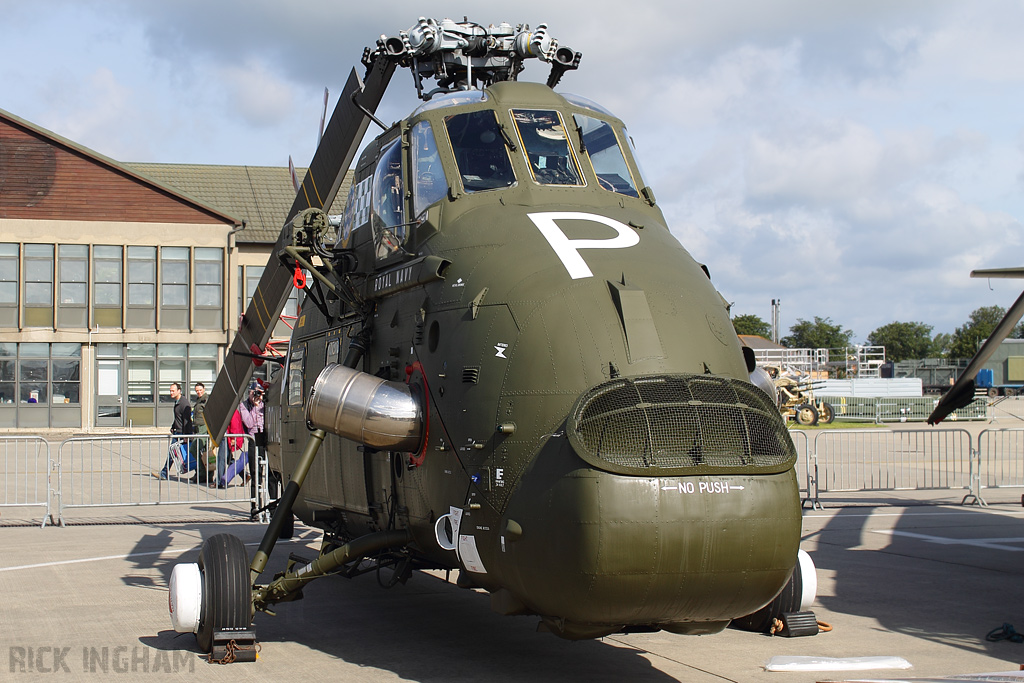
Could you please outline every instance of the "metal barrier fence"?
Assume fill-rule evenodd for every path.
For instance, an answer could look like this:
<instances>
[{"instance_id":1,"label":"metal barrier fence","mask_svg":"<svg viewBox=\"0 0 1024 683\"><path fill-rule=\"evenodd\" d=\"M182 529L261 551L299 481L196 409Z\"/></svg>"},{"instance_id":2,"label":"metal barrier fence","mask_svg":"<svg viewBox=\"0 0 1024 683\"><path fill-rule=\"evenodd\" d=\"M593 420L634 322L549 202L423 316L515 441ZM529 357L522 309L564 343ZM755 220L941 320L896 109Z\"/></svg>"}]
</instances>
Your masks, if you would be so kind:
<instances>
[{"instance_id":1,"label":"metal barrier fence","mask_svg":"<svg viewBox=\"0 0 1024 683\"><path fill-rule=\"evenodd\" d=\"M180 467L171 457L171 446L179 442L169 436L106 436L98 437L78 437L65 440L59 446L56 468L58 482L56 492L58 521L63 526L68 509L138 506L247 503L261 509L267 498L266 466L264 460L256 470L256 495L245 481L250 468L243 468L233 478L234 485L221 488L206 484L206 466L200 455L210 446L208 435L193 435L185 439L188 445L185 467ZM236 435L229 438L242 442L242 449L235 454L249 451L250 436ZM218 459L226 449L222 446L217 453ZM260 521L267 521L265 511Z\"/></svg>"},{"instance_id":2,"label":"metal barrier fence","mask_svg":"<svg viewBox=\"0 0 1024 683\"><path fill-rule=\"evenodd\" d=\"M799 430L789 430L789 434L794 444L798 455L795 467L799 486L799 490L803 499L808 500L812 487L812 474L810 452L810 439L806 432Z\"/></svg>"},{"instance_id":3,"label":"metal barrier fence","mask_svg":"<svg viewBox=\"0 0 1024 683\"><path fill-rule=\"evenodd\" d=\"M0 471L3 477L0 507L44 507L42 526L53 521L50 507L51 491L50 474L53 469L48 442L40 437L24 436L0 437Z\"/></svg>"},{"instance_id":4,"label":"metal barrier fence","mask_svg":"<svg viewBox=\"0 0 1024 683\"><path fill-rule=\"evenodd\" d=\"M815 398L829 402L837 419L852 421L866 421L880 424L884 422L907 422L926 421L937 403L938 398L922 397L846 397L820 395ZM976 398L973 402L953 412L951 419L972 420L986 419L988 403L987 398Z\"/></svg>"},{"instance_id":5,"label":"metal barrier fence","mask_svg":"<svg viewBox=\"0 0 1024 683\"><path fill-rule=\"evenodd\" d=\"M257 470L256 495L244 481L245 469L226 490L197 484L195 472L178 475L172 463L167 480L155 477L168 462L169 436L128 436L108 435L100 437L76 437L61 442L56 459L52 458L50 445L41 437L0 437L0 507L44 507L43 527L49 522L64 525L66 510L77 509L210 503L213 508L227 504L248 504L262 510L269 500L266 460L262 458ZM981 496L983 488L1024 487L1024 429L986 429L977 436L976 447L970 434L962 429L904 430L865 429L820 431L812 439L803 429L788 432L797 451L796 473L803 502L820 508L822 495L835 492L952 489L968 490L963 500L987 504ZM188 438L196 444L209 445L206 434ZM270 515L263 509L258 520L267 523ZM249 436L234 436L245 441L243 450L248 452Z\"/></svg>"},{"instance_id":6,"label":"metal barrier fence","mask_svg":"<svg viewBox=\"0 0 1024 683\"><path fill-rule=\"evenodd\" d=\"M1008 487L1024 487L1024 428L1005 428L1007 429L983 430L978 436L979 472L979 486L987 488Z\"/></svg>"},{"instance_id":7,"label":"metal barrier fence","mask_svg":"<svg viewBox=\"0 0 1024 683\"><path fill-rule=\"evenodd\" d=\"M978 472L971 436L965 429L932 430L870 430L820 431L815 437L808 468L812 473L813 490L808 498L815 506L820 505L820 494L832 492L950 489L965 489L971 492L965 498L978 494Z\"/></svg>"}]
</instances>

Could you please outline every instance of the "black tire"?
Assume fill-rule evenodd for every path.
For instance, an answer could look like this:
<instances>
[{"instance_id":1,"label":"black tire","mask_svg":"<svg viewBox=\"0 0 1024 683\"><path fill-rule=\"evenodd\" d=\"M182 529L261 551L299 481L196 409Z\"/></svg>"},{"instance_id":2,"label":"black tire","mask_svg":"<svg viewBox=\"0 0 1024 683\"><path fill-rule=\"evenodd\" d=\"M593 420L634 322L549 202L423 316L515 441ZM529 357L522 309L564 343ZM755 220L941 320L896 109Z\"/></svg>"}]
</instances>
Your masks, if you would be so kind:
<instances>
[{"instance_id":1,"label":"black tire","mask_svg":"<svg viewBox=\"0 0 1024 683\"><path fill-rule=\"evenodd\" d=\"M783 613L799 611L803 588L802 576L798 564L789 580L777 596L768 605L749 615L732 620L729 626L747 631L766 633L771 629L774 619L780 618Z\"/></svg>"},{"instance_id":2,"label":"black tire","mask_svg":"<svg viewBox=\"0 0 1024 683\"><path fill-rule=\"evenodd\" d=\"M207 653L211 652L214 631L226 628L247 628L251 623L252 596L249 565L245 548L240 538L227 534L218 534L207 539L203 544L198 563L202 577L203 594L197 639L200 649Z\"/></svg>"},{"instance_id":3,"label":"black tire","mask_svg":"<svg viewBox=\"0 0 1024 683\"><path fill-rule=\"evenodd\" d=\"M835 416L834 410L831 404L827 402L823 402L820 404L819 417L819 423L830 424L834 421Z\"/></svg>"},{"instance_id":4,"label":"black tire","mask_svg":"<svg viewBox=\"0 0 1024 683\"><path fill-rule=\"evenodd\" d=\"M800 404L795 410L796 421L800 424L806 426L813 426L818 424L819 418L818 410L811 404Z\"/></svg>"}]
</instances>

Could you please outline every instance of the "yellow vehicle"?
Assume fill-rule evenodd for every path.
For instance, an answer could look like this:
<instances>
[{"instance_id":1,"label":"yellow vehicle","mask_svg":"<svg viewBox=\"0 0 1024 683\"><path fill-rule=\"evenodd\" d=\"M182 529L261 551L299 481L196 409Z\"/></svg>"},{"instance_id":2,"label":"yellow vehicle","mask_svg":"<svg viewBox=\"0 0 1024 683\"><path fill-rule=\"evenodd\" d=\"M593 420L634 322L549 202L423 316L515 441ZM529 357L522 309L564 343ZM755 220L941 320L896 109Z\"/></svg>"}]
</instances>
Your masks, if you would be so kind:
<instances>
[{"instance_id":1,"label":"yellow vehicle","mask_svg":"<svg viewBox=\"0 0 1024 683\"><path fill-rule=\"evenodd\" d=\"M767 369L774 381L778 396L777 400L780 411L787 420L793 420L800 425L811 426L821 423L828 424L834 421L834 410L829 402L814 399L813 381L808 373L802 373L788 368L768 367Z\"/></svg>"}]
</instances>

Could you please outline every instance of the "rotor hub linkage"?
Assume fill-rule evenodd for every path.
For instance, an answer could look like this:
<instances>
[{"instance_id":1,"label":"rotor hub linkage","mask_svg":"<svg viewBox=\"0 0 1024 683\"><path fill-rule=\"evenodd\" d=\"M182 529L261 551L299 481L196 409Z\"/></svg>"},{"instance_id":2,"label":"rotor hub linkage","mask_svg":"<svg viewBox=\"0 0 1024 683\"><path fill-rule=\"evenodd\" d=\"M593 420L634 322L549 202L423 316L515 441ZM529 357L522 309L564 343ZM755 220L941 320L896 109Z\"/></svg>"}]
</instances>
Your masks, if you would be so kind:
<instances>
[{"instance_id":1,"label":"rotor hub linkage","mask_svg":"<svg viewBox=\"0 0 1024 683\"><path fill-rule=\"evenodd\" d=\"M523 60L536 58L553 65L547 84L553 88L565 71L577 69L581 57L580 53L561 45L548 34L546 24L541 24L533 31L526 23L515 26L505 23L485 27L470 21L456 22L450 19L437 20L420 17L416 25L394 36L382 35L374 49L368 48L364 51L363 62L368 68L382 56L412 70L419 98L427 100L435 94L488 86L496 82L514 80L523 69ZM423 87L423 78L435 78L439 87L425 93Z\"/></svg>"}]
</instances>

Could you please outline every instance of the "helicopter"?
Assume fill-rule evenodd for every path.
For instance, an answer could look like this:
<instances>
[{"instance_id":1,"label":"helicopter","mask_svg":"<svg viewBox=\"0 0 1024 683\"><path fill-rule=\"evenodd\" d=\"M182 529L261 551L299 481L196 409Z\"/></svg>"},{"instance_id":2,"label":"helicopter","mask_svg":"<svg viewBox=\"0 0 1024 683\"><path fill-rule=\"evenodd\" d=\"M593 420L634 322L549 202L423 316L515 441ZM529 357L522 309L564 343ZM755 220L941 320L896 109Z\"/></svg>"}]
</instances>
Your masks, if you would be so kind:
<instances>
[{"instance_id":1,"label":"helicopter","mask_svg":"<svg viewBox=\"0 0 1024 683\"><path fill-rule=\"evenodd\" d=\"M171 573L169 602L175 630L195 633L201 650L218 653L228 639L251 636L254 614L301 597L303 585L319 577L389 571L394 585L421 569L458 570L457 585L488 591L492 609L504 615L537 615L539 629L573 641L627 632L717 633L731 623L755 629L780 615L806 610L816 590L813 562L799 547L801 520L795 449L775 404L772 381L734 334L726 299L713 287L707 267L696 262L671 234L636 158L626 126L604 107L586 98L553 90L567 71L577 70L582 54L555 41L546 27L420 18L414 26L364 49L362 79L353 68L216 382L205 411L210 437L219 441L263 351L291 286L302 286L304 296L283 366L267 390L268 467L281 490L260 547L250 559L239 538L224 533L205 540L197 563L179 563ZM288 534L295 516L324 533L319 558L289 560L287 569L265 583L259 582L278 537ZM421 103L406 119L388 127L374 113L396 68L409 68ZM383 128L357 159L343 216L326 215L371 121ZM527 58L551 64L546 84L518 81Z\"/></svg>"}]
</instances>

